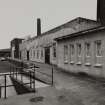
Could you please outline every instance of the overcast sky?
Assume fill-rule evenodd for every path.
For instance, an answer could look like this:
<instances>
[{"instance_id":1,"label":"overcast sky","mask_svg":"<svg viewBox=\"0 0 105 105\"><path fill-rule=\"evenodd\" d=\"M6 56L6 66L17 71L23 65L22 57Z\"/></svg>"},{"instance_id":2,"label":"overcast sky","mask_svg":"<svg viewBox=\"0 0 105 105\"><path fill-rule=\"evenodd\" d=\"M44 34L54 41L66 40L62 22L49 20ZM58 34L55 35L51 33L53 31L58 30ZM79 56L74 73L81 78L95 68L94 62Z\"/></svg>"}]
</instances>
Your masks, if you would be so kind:
<instances>
[{"instance_id":1,"label":"overcast sky","mask_svg":"<svg viewBox=\"0 0 105 105\"><path fill-rule=\"evenodd\" d=\"M77 17L83 17L96 20L96 12L97 0L0 0L0 49L10 47L10 42L14 37L22 38L28 35L32 35L32 36L36 35L36 20L37 18L41 18L42 28L42 32L44 32L55 27L60 25L73 19Z\"/></svg>"}]
</instances>

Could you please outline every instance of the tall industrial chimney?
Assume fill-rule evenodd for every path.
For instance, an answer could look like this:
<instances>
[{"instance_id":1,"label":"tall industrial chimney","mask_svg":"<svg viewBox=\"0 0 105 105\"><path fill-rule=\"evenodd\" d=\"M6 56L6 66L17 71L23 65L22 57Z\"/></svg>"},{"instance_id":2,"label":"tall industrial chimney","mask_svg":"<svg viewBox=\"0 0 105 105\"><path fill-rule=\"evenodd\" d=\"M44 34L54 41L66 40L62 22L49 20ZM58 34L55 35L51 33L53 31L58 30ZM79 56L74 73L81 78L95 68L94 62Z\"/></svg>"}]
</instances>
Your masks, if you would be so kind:
<instances>
[{"instance_id":1,"label":"tall industrial chimney","mask_svg":"<svg viewBox=\"0 0 105 105\"><path fill-rule=\"evenodd\" d=\"M105 0L97 0L97 21L104 25L105 25Z\"/></svg>"},{"instance_id":2,"label":"tall industrial chimney","mask_svg":"<svg viewBox=\"0 0 105 105\"><path fill-rule=\"evenodd\" d=\"M41 21L39 17L37 20L37 36L41 35Z\"/></svg>"}]
</instances>

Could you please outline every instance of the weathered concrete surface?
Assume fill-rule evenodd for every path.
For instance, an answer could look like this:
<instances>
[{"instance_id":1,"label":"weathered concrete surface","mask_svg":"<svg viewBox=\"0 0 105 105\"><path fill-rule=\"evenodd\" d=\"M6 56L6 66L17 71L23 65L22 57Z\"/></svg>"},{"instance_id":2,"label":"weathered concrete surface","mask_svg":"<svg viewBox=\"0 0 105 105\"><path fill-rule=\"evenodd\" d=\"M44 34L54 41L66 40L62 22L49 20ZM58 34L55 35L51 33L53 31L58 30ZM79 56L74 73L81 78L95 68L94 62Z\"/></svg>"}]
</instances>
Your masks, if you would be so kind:
<instances>
[{"instance_id":1,"label":"weathered concrete surface","mask_svg":"<svg viewBox=\"0 0 105 105\"><path fill-rule=\"evenodd\" d=\"M52 87L48 87L46 88L42 88L38 89L36 94L27 94L19 96L12 97L8 99L4 100L2 100L0 101L0 105L83 105L81 100L79 99L78 95L75 94L77 93L74 93L68 90L63 89L61 90L56 90L56 89ZM38 99L34 99L36 98L38 97ZM33 100L35 101L30 101Z\"/></svg>"},{"instance_id":2,"label":"weathered concrete surface","mask_svg":"<svg viewBox=\"0 0 105 105\"><path fill-rule=\"evenodd\" d=\"M100 103L102 103L100 102L105 103L104 101L105 99L105 84L98 81L93 80L89 78L77 76L75 76L69 73L62 72L61 69L59 69L55 67L54 68L54 87L58 89L68 89L72 92L76 93L77 96L78 94L78 98L80 98L84 104L85 105L101 105ZM40 66L40 70L43 72L50 74L51 72L51 68L52 70L51 66L44 64L38 63L34 63L39 66ZM79 103L75 104L78 105L78 104ZM103 105L105 104L101 104ZM40 77L41 79L41 76Z\"/></svg>"},{"instance_id":3,"label":"weathered concrete surface","mask_svg":"<svg viewBox=\"0 0 105 105\"><path fill-rule=\"evenodd\" d=\"M73 75L72 74L63 72L59 69L55 67L54 70L54 87L52 88L45 88L41 89L36 93L38 94L27 94L20 96L12 97L8 99L3 101L3 100L0 101L0 105L105 105L105 84L98 81L93 80L85 77L81 77ZM35 64L40 66L40 70L47 73L47 72L50 73L51 71L51 66L43 64L37 63ZM32 98L36 96L41 96L45 97L44 102L35 103L28 101ZM59 98L55 97L57 96L61 96ZM71 103L74 102L76 103ZM55 88L57 89L54 89Z\"/></svg>"}]
</instances>

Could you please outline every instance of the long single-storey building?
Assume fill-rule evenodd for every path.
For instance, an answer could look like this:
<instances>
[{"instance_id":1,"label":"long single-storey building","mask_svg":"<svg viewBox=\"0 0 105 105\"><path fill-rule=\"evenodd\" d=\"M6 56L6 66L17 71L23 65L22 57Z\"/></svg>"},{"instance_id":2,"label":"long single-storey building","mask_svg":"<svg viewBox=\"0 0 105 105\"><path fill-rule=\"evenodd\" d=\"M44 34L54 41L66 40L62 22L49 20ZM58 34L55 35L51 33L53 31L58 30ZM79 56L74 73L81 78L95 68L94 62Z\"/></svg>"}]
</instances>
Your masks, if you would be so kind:
<instances>
[{"instance_id":1,"label":"long single-storey building","mask_svg":"<svg viewBox=\"0 0 105 105\"><path fill-rule=\"evenodd\" d=\"M41 33L41 23L39 18L37 21L37 36L21 41L23 42L19 44L19 51L22 60L27 60L40 62L45 63L53 64L58 66L59 67L63 68L68 71L77 72L85 72L92 75L96 75L98 76L105 77L105 9L104 11L105 5L105 1L103 0L97 0L97 20L86 19L86 18L79 17L68 22L62 25L43 33Z\"/></svg>"},{"instance_id":2,"label":"long single-storey building","mask_svg":"<svg viewBox=\"0 0 105 105\"><path fill-rule=\"evenodd\" d=\"M57 64L59 67L63 68L68 71L75 72L84 72L88 74L98 76L105 77L105 26L100 26L95 28L94 28L83 31L76 33L61 37L55 39L57 42L57 55L58 59Z\"/></svg>"},{"instance_id":3,"label":"long single-storey building","mask_svg":"<svg viewBox=\"0 0 105 105\"><path fill-rule=\"evenodd\" d=\"M24 60L28 60L40 62L53 64L57 64L57 57L56 53L57 45L56 41L54 39L59 37L69 35L67 34L72 34L76 32L85 31L83 30L91 29L97 27L101 25L100 23L93 20L83 18L79 17L75 19L66 23L51 30L47 32L43 33L40 35L38 35L28 40L23 41L20 45L20 49L22 58Z\"/></svg>"}]
</instances>

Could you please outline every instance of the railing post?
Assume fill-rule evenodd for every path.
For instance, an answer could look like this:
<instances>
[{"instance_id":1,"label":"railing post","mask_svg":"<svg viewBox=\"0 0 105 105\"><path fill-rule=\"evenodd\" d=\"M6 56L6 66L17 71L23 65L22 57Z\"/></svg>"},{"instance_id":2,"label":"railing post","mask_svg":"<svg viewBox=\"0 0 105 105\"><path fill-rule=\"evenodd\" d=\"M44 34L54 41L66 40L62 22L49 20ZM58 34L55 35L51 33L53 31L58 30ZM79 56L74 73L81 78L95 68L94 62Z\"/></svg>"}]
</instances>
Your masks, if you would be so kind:
<instances>
[{"instance_id":1,"label":"railing post","mask_svg":"<svg viewBox=\"0 0 105 105\"><path fill-rule=\"evenodd\" d=\"M34 75L34 90L36 93L35 82L36 79L35 74L35 64L34 66L34 73L33 71Z\"/></svg>"},{"instance_id":2,"label":"railing post","mask_svg":"<svg viewBox=\"0 0 105 105\"><path fill-rule=\"evenodd\" d=\"M53 65L52 67L52 87L53 85Z\"/></svg>"},{"instance_id":3,"label":"railing post","mask_svg":"<svg viewBox=\"0 0 105 105\"><path fill-rule=\"evenodd\" d=\"M10 65L10 78L11 76L11 63Z\"/></svg>"},{"instance_id":4,"label":"railing post","mask_svg":"<svg viewBox=\"0 0 105 105\"><path fill-rule=\"evenodd\" d=\"M13 69L13 78L14 76L14 66L12 67Z\"/></svg>"},{"instance_id":5,"label":"railing post","mask_svg":"<svg viewBox=\"0 0 105 105\"><path fill-rule=\"evenodd\" d=\"M30 88L32 88L31 81L32 83L31 78L31 70L30 73Z\"/></svg>"},{"instance_id":6,"label":"railing post","mask_svg":"<svg viewBox=\"0 0 105 105\"><path fill-rule=\"evenodd\" d=\"M16 68L16 81L17 79L17 66Z\"/></svg>"},{"instance_id":7,"label":"railing post","mask_svg":"<svg viewBox=\"0 0 105 105\"><path fill-rule=\"evenodd\" d=\"M0 99L1 97L1 89L2 87L0 85Z\"/></svg>"},{"instance_id":8,"label":"railing post","mask_svg":"<svg viewBox=\"0 0 105 105\"><path fill-rule=\"evenodd\" d=\"M23 76L22 72L20 73L21 77L21 82L23 82L23 78L22 74Z\"/></svg>"},{"instance_id":9,"label":"railing post","mask_svg":"<svg viewBox=\"0 0 105 105\"><path fill-rule=\"evenodd\" d=\"M4 94L4 98L6 99L6 73L4 76L4 85L5 83L4 89L5 87L4 92L5 90Z\"/></svg>"}]
</instances>

